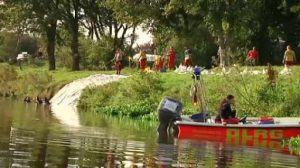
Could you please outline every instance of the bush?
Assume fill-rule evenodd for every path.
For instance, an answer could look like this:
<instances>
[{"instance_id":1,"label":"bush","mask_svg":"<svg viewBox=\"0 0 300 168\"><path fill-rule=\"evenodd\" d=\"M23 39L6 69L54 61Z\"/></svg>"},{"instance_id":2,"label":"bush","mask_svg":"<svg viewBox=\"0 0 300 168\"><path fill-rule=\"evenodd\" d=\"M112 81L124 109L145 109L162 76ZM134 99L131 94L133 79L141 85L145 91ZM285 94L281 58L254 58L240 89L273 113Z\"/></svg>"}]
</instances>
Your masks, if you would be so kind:
<instances>
[{"instance_id":1,"label":"bush","mask_svg":"<svg viewBox=\"0 0 300 168\"><path fill-rule=\"evenodd\" d=\"M154 108L152 103L146 100L142 101L140 101L135 103L127 104L112 106L108 106L101 109L98 109L98 113L99 112L110 115L117 116L125 116L133 118L141 117L147 115L151 115L149 114L153 111L153 107Z\"/></svg>"},{"instance_id":2,"label":"bush","mask_svg":"<svg viewBox=\"0 0 300 168\"><path fill-rule=\"evenodd\" d=\"M114 42L112 38L108 37L107 37L105 38L104 38L99 41L95 41L88 39L82 39L81 42L82 43L83 61L82 59L85 68L92 70L104 70L108 68L109 62L113 59L114 55L114 48L111 46L114 46Z\"/></svg>"},{"instance_id":3,"label":"bush","mask_svg":"<svg viewBox=\"0 0 300 168\"><path fill-rule=\"evenodd\" d=\"M206 93L206 99L209 106L209 110L213 116L218 114L220 103L228 94L233 94L236 98L238 116L248 115L252 117L270 116L277 117L288 117L299 116L300 112L300 94L300 80L298 77L300 74L300 69L296 67L292 74L279 76L277 85L274 87L268 86L267 75L241 75L239 71L233 68L230 75L205 75L203 76ZM131 112L129 106L144 105L140 102L148 102L152 105L150 114L145 114L141 111L141 116L146 119L153 119L156 115L156 108L161 99L167 96L173 97L183 102L185 114L192 114L198 111L198 107L193 105L190 92L192 81L190 74L182 75L172 73L154 74L137 73L119 83L99 87L84 93L81 100L83 107L87 106L99 112L106 106L105 113L112 114L116 114L119 110L121 115L129 116L139 110L133 109Z\"/></svg>"},{"instance_id":4,"label":"bush","mask_svg":"<svg viewBox=\"0 0 300 168\"><path fill-rule=\"evenodd\" d=\"M127 79L122 81L118 83L111 83L111 84L91 89L87 89L83 94L80 100L79 105L79 109L90 109L97 112L111 115L126 116L134 118L139 117L143 117L146 119L153 118L152 112L155 112L161 97L163 91L162 82L160 76L155 74L149 74L141 72L133 75Z\"/></svg>"},{"instance_id":5,"label":"bush","mask_svg":"<svg viewBox=\"0 0 300 168\"><path fill-rule=\"evenodd\" d=\"M43 91L53 80L52 75L51 75L46 71L43 71L39 72L30 72L22 76L19 80L19 88L18 90L22 91L21 94L31 93L32 94L37 95Z\"/></svg>"},{"instance_id":6,"label":"bush","mask_svg":"<svg viewBox=\"0 0 300 168\"><path fill-rule=\"evenodd\" d=\"M58 47L56 51L58 66L61 67L72 68L72 52L70 48L65 46L60 46L62 47Z\"/></svg>"},{"instance_id":7,"label":"bush","mask_svg":"<svg viewBox=\"0 0 300 168\"><path fill-rule=\"evenodd\" d=\"M15 92L17 86L15 84L17 83L18 75L17 71L11 66L9 65L4 64L0 64L0 96L7 96L5 97L11 96L15 96L16 93Z\"/></svg>"}]
</instances>

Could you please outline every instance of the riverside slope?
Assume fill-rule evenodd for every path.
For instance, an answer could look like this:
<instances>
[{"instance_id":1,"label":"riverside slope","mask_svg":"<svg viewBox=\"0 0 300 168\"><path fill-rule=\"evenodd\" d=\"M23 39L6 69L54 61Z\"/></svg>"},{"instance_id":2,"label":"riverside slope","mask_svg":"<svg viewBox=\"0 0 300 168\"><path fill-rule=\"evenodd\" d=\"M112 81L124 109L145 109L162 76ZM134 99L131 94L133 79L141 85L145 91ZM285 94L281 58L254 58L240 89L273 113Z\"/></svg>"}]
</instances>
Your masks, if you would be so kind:
<instances>
[{"instance_id":1,"label":"riverside slope","mask_svg":"<svg viewBox=\"0 0 300 168\"><path fill-rule=\"evenodd\" d=\"M66 85L60 90L55 95L51 100L51 109L55 117L57 118L64 124L77 127L80 126L80 122L78 113L77 112L77 106L82 93L84 89L98 86L103 85L123 79L124 79L128 76L118 75L110 75L96 74L98 75L93 75L88 77L76 80Z\"/></svg>"}]
</instances>

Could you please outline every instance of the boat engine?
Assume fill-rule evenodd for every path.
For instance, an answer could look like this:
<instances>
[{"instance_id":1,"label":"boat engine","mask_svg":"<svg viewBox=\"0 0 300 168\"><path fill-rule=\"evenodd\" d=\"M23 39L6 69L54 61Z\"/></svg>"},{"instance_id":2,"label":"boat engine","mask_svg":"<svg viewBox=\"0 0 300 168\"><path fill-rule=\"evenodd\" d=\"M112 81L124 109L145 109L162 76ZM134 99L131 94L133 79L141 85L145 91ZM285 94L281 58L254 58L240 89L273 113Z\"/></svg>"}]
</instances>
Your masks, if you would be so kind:
<instances>
[{"instance_id":1,"label":"boat engine","mask_svg":"<svg viewBox=\"0 0 300 168\"><path fill-rule=\"evenodd\" d=\"M158 132L161 133L165 132L165 133L169 132L169 130L173 125L174 127L174 122L178 120L181 120L181 113L183 108L183 104L179 101L169 97L165 97L161 102L158 109L159 115L159 125Z\"/></svg>"}]
</instances>

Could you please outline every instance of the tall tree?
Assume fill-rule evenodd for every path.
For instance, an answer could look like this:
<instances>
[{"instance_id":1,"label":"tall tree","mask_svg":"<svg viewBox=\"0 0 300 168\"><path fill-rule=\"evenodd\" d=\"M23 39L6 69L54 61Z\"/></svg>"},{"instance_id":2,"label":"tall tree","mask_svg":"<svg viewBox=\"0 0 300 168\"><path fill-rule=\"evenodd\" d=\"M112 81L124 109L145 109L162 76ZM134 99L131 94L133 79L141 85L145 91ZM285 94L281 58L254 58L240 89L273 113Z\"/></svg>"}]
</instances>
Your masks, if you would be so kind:
<instances>
[{"instance_id":1,"label":"tall tree","mask_svg":"<svg viewBox=\"0 0 300 168\"><path fill-rule=\"evenodd\" d=\"M34 17L36 19L36 23L39 25L41 33L45 35L47 43L47 51L49 66L49 70L55 70L56 68L55 53L56 40L57 28L57 23L59 18L60 18L58 10L59 2L59 0L28 0L27 2L32 4L32 8Z\"/></svg>"},{"instance_id":2,"label":"tall tree","mask_svg":"<svg viewBox=\"0 0 300 168\"><path fill-rule=\"evenodd\" d=\"M15 1L9 0L5 0L4 5L6 8L5 12L6 14L6 23L5 27L10 30L12 30L18 34L19 36L23 34L23 32L32 32L41 34L46 36L47 42L47 51L49 66L49 70L55 70L56 66L55 65L55 49L56 37L57 21L59 17L58 8L59 0L13 0Z\"/></svg>"},{"instance_id":3,"label":"tall tree","mask_svg":"<svg viewBox=\"0 0 300 168\"><path fill-rule=\"evenodd\" d=\"M79 34L80 21L82 18L82 10L81 1L79 0L62 0L62 3L59 5L60 11L62 15L62 20L71 36L71 47L73 60L72 65L72 70L75 71L80 70L80 63L79 44L79 38L80 32Z\"/></svg>"}]
</instances>

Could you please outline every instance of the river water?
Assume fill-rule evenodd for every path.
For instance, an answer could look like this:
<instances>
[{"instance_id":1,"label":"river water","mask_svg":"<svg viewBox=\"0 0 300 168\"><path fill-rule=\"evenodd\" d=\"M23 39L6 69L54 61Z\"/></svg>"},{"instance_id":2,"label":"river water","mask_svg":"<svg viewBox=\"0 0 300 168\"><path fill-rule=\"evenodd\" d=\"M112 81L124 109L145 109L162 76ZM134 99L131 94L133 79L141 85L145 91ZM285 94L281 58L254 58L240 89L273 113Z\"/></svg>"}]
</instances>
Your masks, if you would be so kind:
<instances>
[{"instance_id":1,"label":"river water","mask_svg":"<svg viewBox=\"0 0 300 168\"><path fill-rule=\"evenodd\" d=\"M163 139L159 140L155 130L156 126L149 123L144 123L123 119L116 119L98 116L90 113L80 113L80 122L82 126L78 127L67 126L62 124L51 113L49 109L43 106L38 106L34 104L25 104L22 102L0 100L0 168L19 167L23 168L36 167L51 167L63 168L68 167L73 168L82 167L86 168L117 167L192 167L220 167L245 168L288 167L300 167L300 157L278 149L273 149L224 144L214 142L202 141L177 140L172 138L167 140Z\"/></svg>"}]
</instances>

